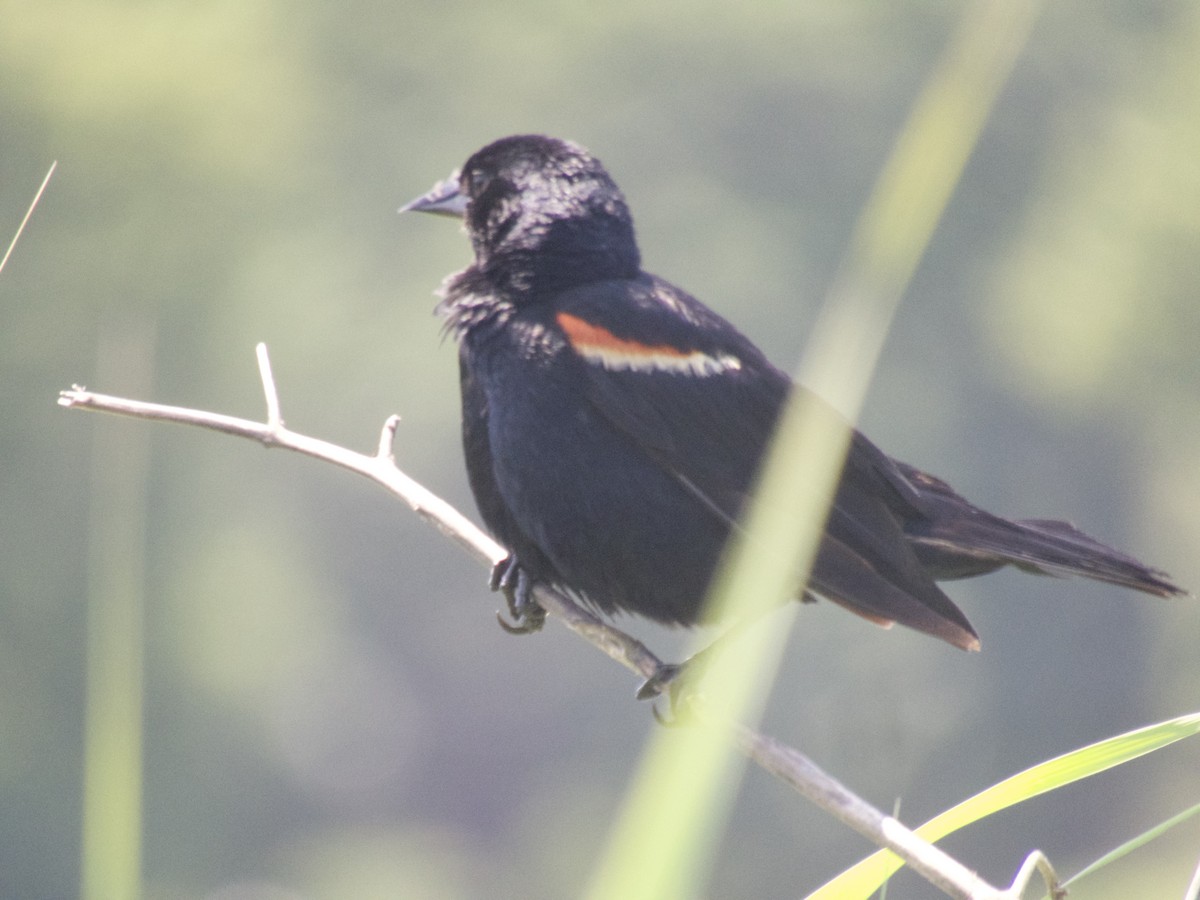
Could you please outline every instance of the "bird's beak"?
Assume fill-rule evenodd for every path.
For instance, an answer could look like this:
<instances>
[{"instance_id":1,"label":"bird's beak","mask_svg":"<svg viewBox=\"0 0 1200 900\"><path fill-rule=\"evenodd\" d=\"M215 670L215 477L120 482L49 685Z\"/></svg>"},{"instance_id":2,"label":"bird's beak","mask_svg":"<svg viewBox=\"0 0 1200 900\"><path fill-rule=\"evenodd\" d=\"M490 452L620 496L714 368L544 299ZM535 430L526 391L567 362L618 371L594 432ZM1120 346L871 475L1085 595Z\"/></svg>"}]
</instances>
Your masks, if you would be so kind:
<instances>
[{"instance_id":1,"label":"bird's beak","mask_svg":"<svg viewBox=\"0 0 1200 900\"><path fill-rule=\"evenodd\" d=\"M459 190L459 172L456 171L444 180L439 182L428 192L401 207L397 212L417 211L460 218L466 213L467 199Z\"/></svg>"}]
</instances>

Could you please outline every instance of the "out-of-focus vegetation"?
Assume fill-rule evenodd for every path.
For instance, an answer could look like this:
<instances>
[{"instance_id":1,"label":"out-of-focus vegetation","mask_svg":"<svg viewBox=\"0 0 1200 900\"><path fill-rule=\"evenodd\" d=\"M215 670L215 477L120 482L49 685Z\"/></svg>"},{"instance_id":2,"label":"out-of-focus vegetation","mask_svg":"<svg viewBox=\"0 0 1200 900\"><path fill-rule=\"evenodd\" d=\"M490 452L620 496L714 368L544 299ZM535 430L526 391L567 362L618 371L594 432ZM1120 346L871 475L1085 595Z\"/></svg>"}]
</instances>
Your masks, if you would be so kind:
<instances>
[{"instance_id":1,"label":"out-of-focus vegetation","mask_svg":"<svg viewBox=\"0 0 1200 900\"><path fill-rule=\"evenodd\" d=\"M433 287L469 256L457 229L393 213L491 137L538 129L582 141L606 161L632 203L647 263L741 324L780 364L791 367L876 169L962 8L952 3L734 4L141 4L0 2L0 230L7 240L52 158L61 167L0 281L0 554L0 896L59 898L78 892L89 566L125 523L95 514L106 476L92 460L115 430L146 454L144 492L111 516L144 516L144 544L130 560L145 603L144 869L147 898L569 897L585 878L651 722L628 675L559 630L516 641L494 627L482 572L382 493L323 466L213 435L59 410L53 395L71 383L251 416L261 412L251 347L269 342L289 425L365 449L388 413L404 415L397 452L411 473L469 509L458 450L455 357L431 315ZM1191 2L1051 4L1022 57L895 324L863 425L885 449L951 479L966 495L1009 515L1064 516L1200 587L1200 302L1200 8ZM916 822L999 778L1074 746L1198 707L1197 609L1089 584L1003 574L951 587L983 635L984 653L967 656L914 633L882 632L825 605L804 609L766 724L881 806L903 796L903 817ZM954 836L947 848L996 883L1035 845L1066 872L1196 800L1197 749L1185 744ZM715 868L712 897L795 897L870 849L760 775L748 779ZM1177 896L1195 863L1195 831L1187 829L1126 858L1090 897ZM668 652L675 636L636 626ZM114 360L114 334L136 338ZM898 875L893 894L924 890Z\"/></svg>"}]
</instances>

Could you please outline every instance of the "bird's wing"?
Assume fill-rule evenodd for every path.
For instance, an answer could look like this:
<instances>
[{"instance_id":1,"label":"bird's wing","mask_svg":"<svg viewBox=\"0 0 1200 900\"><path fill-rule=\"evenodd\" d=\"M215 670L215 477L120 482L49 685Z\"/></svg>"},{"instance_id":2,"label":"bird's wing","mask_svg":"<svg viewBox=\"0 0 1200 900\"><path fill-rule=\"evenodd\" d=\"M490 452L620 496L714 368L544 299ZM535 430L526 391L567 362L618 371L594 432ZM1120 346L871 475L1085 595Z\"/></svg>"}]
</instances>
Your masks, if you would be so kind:
<instances>
[{"instance_id":1,"label":"bird's wing","mask_svg":"<svg viewBox=\"0 0 1200 900\"><path fill-rule=\"evenodd\" d=\"M552 562L537 544L525 534L509 508L497 483L489 432L489 409L486 395L474 373L470 357L470 350L465 344L460 346L459 358L462 411L462 441L469 484L479 512L487 528L508 551L515 556L528 574L535 578L562 583Z\"/></svg>"},{"instance_id":2,"label":"bird's wing","mask_svg":"<svg viewBox=\"0 0 1200 900\"><path fill-rule=\"evenodd\" d=\"M598 282L563 293L554 306L554 322L582 364L588 400L612 425L731 526L738 519L778 416L793 384L748 339L701 303L663 281L647 276L637 280ZM897 621L965 648L977 648L978 640L966 619L923 570L905 539L900 517L917 512L909 504L913 490L891 461L856 431L808 589L879 623Z\"/></svg>"}]
</instances>

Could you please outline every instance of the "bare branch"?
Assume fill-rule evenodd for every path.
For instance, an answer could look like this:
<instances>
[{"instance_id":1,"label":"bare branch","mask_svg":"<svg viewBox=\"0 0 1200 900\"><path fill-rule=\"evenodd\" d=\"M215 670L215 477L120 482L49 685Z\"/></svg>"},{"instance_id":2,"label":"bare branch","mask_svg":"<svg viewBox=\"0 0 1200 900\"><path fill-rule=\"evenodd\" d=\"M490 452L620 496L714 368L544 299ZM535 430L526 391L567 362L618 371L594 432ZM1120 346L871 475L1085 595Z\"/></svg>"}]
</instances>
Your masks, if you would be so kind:
<instances>
[{"instance_id":1,"label":"bare branch","mask_svg":"<svg viewBox=\"0 0 1200 900\"><path fill-rule=\"evenodd\" d=\"M1046 887L1046 893L1054 900L1062 900L1067 896L1068 892L1059 879L1048 858L1039 850L1033 850L1026 859L1015 877L1012 886L1002 893L1003 900L1020 900L1025 890L1032 881L1035 875L1040 875Z\"/></svg>"},{"instance_id":2,"label":"bare branch","mask_svg":"<svg viewBox=\"0 0 1200 900\"><path fill-rule=\"evenodd\" d=\"M766 771L790 786L803 796L879 846L892 850L925 879L951 897L971 899L1018 900L1034 876L1041 874L1052 897L1065 895L1047 858L1036 850L1027 857L1008 890L997 890L957 861L913 832L893 817L885 815L864 801L798 751L737 723L714 724L725 728L740 751ZM701 705L695 708L702 718L708 719Z\"/></svg>"},{"instance_id":3,"label":"bare branch","mask_svg":"<svg viewBox=\"0 0 1200 900\"><path fill-rule=\"evenodd\" d=\"M192 425L259 441L266 447L278 446L329 462L375 481L405 502L416 513L489 567L506 557L506 551L459 511L395 467L392 445L400 417L392 415L384 424L375 454L369 456L286 429L280 416L280 405L265 345L257 345L260 373L269 419L264 423L206 411L121 398L89 391L80 385L59 394L59 405L114 413L139 418ZM649 678L661 663L640 641L605 623L564 595L540 584L533 591L538 603L567 626L622 665L644 678Z\"/></svg>"},{"instance_id":4,"label":"bare branch","mask_svg":"<svg viewBox=\"0 0 1200 900\"><path fill-rule=\"evenodd\" d=\"M493 567L507 552L462 514L394 466L393 445L400 417L392 416L384 423L375 454L366 455L286 429L266 347L260 343L256 348L268 419L263 423L210 412L127 399L91 392L80 386L61 392L57 403L65 407L109 412L139 418L187 424L256 440L268 447L281 447L329 462L368 478L392 492L419 515L470 552L479 561ZM993 888L961 864L852 793L799 752L740 724L706 721L702 703L694 704L701 721L727 731L738 749L753 762L874 843L893 851L948 896L973 900L1016 900L1034 872L1041 871L1052 884L1053 871L1038 852L1027 859L1012 887L1004 891ZM645 679L655 674L661 663L641 642L604 622L563 593L541 584L534 586L535 599L553 617L619 663Z\"/></svg>"},{"instance_id":5,"label":"bare branch","mask_svg":"<svg viewBox=\"0 0 1200 900\"><path fill-rule=\"evenodd\" d=\"M740 751L765 770L790 786L811 802L832 813L844 823L880 846L892 850L932 884L951 897L962 898L1002 897L1001 894L956 860L915 834L893 817L880 812L843 786L840 782L822 771L809 759L794 749L736 723L726 725Z\"/></svg>"}]
</instances>

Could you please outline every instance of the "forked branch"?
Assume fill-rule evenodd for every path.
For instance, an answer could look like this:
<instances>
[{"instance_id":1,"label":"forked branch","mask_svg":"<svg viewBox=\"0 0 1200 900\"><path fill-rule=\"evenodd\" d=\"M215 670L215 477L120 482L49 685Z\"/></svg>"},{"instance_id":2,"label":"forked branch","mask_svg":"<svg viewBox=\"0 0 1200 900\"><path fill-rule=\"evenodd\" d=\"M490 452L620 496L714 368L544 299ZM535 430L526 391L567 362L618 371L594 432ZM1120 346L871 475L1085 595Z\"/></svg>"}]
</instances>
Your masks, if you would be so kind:
<instances>
[{"instance_id":1,"label":"forked branch","mask_svg":"<svg viewBox=\"0 0 1200 900\"><path fill-rule=\"evenodd\" d=\"M368 478L392 492L420 516L490 567L504 558L507 552L461 513L396 467L392 448L400 417L392 416L384 423L375 453L367 455L290 430L284 425L278 393L264 343L255 348L266 406L265 423L204 411L98 394L78 385L60 393L58 403L64 407L89 409L145 419L178 422L255 440L267 447L281 447L329 462ZM1040 871L1053 893L1058 888L1051 869L1039 852L1030 856L1009 889L998 890L934 846L920 838L896 820L874 809L816 766L801 753L737 723L707 722L726 731L736 746L750 760L877 845L892 850L931 883L950 896L967 900L1018 900L1032 877ZM534 587L535 599L548 613L597 648L645 680L655 674L661 662L638 640L600 620L567 596L542 584ZM704 720L702 702L696 708Z\"/></svg>"}]
</instances>

